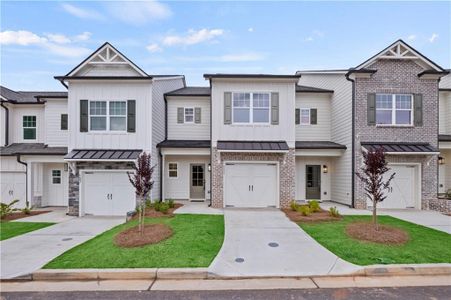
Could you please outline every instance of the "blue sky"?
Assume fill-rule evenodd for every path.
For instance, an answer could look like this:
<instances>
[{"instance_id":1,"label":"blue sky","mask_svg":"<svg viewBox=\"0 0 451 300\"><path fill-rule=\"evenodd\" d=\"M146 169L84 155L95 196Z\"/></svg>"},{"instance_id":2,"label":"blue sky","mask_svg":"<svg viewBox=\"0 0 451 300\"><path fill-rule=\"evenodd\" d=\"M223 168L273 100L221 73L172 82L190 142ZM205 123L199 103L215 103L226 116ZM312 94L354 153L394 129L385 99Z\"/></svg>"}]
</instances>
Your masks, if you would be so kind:
<instances>
[{"instance_id":1,"label":"blue sky","mask_svg":"<svg viewBox=\"0 0 451 300\"><path fill-rule=\"evenodd\" d=\"M301 69L322 69L347 68L355 66L400 38L443 67L450 68L451 2L249 2L213 2L111 1L107 2L83 1L64 2L60 1L3 1L1 3L0 45L1 49L1 84L16 90L62 90L63 88L52 76L64 75L105 41L110 42L149 74L185 74L188 85L207 85L201 74L208 73L292 73Z\"/></svg>"}]
</instances>

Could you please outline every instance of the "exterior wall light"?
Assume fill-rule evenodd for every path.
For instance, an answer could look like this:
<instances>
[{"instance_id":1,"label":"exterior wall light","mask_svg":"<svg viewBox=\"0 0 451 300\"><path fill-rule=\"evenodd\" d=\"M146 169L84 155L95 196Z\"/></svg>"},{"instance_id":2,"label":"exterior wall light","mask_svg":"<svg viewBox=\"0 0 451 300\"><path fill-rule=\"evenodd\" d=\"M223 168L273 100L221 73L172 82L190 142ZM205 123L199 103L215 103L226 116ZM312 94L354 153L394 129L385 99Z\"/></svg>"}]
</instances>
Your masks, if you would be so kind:
<instances>
[{"instance_id":1,"label":"exterior wall light","mask_svg":"<svg viewBox=\"0 0 451 300\"><path fill-rule=\"evenodd\" d=\"M323 173L328 173L328 166L327 165L323 165Z\"/></svg>"},{"instance_id":2,"label":"exterior wall light","mask_svg":"<svg viewBox=\"0 0 451 300\"><path fill-rule=\"evenodd\" d=\"M208 172L211 172L211 164L208 164L208 168L207 166Z\"/></svg>"},{"instance_id":3,"label":"exterior wall light","mask_svg":"<svg viewBox=\"0 0 451 300\"><path fill-rule=\"evenodd\" d=\"M445 163L445 158L440 156L438 158L438 164L440 165L444 165Z\"/></svg>"}]
</instances>

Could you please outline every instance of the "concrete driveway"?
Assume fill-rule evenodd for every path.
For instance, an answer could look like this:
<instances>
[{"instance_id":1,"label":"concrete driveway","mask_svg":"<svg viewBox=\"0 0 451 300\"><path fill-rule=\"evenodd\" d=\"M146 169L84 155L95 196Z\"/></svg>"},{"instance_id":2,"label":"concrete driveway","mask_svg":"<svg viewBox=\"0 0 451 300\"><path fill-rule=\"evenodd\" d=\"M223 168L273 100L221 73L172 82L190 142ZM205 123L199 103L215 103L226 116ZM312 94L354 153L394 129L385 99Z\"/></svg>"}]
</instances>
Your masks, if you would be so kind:
<instances>
[{"instance_id":1,"label":"concrete driveway","mask_svg":"<svg viewBox=\"0 0 451 300\"><path fill-rule=\"evenodd\" d=\"M319 244L302 230L298 225L292 222L279 209L225 209L225 237L223 245L219 253L208 269L211 274L229 277L244 276L301 276L351 273L360 269L360 267L347 262L339 258L334 254Z\"/></svg>"},{"instance_id":2,"label":"concrete driveway","mask_svg":"<svg viewBox=\"0 0 451 300\"><path fill-rule=\"evenodd\" d=\"M48 227L9 239L0 242L1 262L1 279L13 278L19 276L26 275L40 268L53 259L68 250L125 221L125 217L91 217L73 218Z\"/></svg>"}]
</instances>

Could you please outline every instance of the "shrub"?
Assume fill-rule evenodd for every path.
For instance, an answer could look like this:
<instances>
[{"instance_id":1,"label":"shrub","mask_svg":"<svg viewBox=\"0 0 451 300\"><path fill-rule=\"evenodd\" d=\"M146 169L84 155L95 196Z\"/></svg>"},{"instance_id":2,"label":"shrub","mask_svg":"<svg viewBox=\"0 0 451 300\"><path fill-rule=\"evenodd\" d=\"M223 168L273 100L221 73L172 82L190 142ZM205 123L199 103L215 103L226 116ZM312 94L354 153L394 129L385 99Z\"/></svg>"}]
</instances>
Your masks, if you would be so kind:
<instances>
[{"instance_id":1,"label":"shrub","mask_svg":"<svg viewBox=\"0 0 451 300\"><path fill-rule=\"evenodd\" d=\"M155 211L160 211L160 207L162 203L163 202L156 201L158 202L154 202L152 205L152 207L153 207Z\"/></svg>"},{"instance_id":2,"label":"shrub","mask_svg":"<svg viewBox=\"0 0 451 300\"><path fill-rule=\"evenodd\" d=\"M159 207L159 211L165 214L168 212L169 208L169 204L165 202L160 202Z\"/></svg>"},{"instance_id":3,"label":"shrub","mask_svg":"<svg viewBox=\"0 0 451 300\"><path fill-rule=\"evenodd\" d=\"M145 207L148 208L152 208L152 206L153 206L151 201L148 197L148 199L146 199L145 203Z\"/></svg>"},{"instance_id":4,"label":"shrub","mask_svg":"<svg viewBox=\"0 0 451 300\"><path fill-rule=\"evenodd\" d=\"M330 207L329 211L329 215L333 217L340 217L340 215L338 209L335 207Z\"/></svg>"},{"instance_id":5,"label":"shrub","mask_svg":"<svg viewBox=\"0 0 451 300\"><path fill-rule=\"evenodd\" d=\"M17 199L15 199L8 204L4 203L0 203L0 218L3 218L15 211L17 211L17 209L12 207L14 206L14 205L20 201Z\"/></svg>"},{"instance_id":6,"label":"shrub","mask_svg":"<svg viewBox=\"0 0 451 300\"><path fill-rule=\"evenodd\" d=\"M297 211L303 215L304 216L309 216L311 213L310 207L307 205L299 205L297 209Z\"/></svg>"},{"instance_id":7,"label":"shrub","mask_svg":"<svg viewBox=\"0 0 451 300\"><path fill-rule=\"evenodd\" d=\"M169 199L167 203L168 203L169 208L174 208L175 207L175 203L173 199Z\"/></svg>"},{"instance_id":8,"label":"shrub","mask_svg":"<svg viewBox=\"0 0 451 300\"><path fill-rule=\"evenodd\" d=\"M34 207L29 205L29 201L26 201L26 205L25 208L19 210L23 213L27 215L29 215L33 209Z\"/></svg>"},{"instance_id":9,"label":"shrub","mask_svg":"<svg viewBox=\"0 0 451 300\"><path fill-rule=\"evenodd\" d=\"M309 207L311 212L313 213L321 211L320 205L318 201L314 200L313 200L309 202Z\"/></svg>"},{"instance_id":10,"label":"shrub","mask_svg":"<svg viewBox=\"0 0 451 300\"><path fill-rule=\"evenodd\" d=\"M292 211L297 211L298 206L300 206L296 203L297 202L293 200L293 201L290 202L290 207Z\"/></svg>"}]
</instances>

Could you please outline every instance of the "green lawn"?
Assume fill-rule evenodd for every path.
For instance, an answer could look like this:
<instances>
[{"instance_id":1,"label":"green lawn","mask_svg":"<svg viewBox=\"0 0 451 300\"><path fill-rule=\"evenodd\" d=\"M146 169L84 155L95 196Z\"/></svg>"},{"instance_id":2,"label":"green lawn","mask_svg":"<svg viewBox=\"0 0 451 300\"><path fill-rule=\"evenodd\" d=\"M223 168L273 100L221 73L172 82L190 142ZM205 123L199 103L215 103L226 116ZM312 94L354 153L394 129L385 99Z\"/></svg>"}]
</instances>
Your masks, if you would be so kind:
<instances>
[{"instance_id":1,"label":"green lawn","mask_svg":"<svg viewBox=\"0 0 451 300\"><path fill-rule=\"evenodd\" d=\"M48 263L44 268L51 269L80 268L143 268L166 267L207 267L221 248L224 236L224 221L223 216L215 215L195 215L183 214L168 218L147 218L146 223L164 223L171 227L174 233L172 237L157 244L134 248L120 248L114 245L113 239L116 234L126 228L137 225L137 220L116 227L66 252Z\"/></svg>"},{"instance_id":2,"label":"green lawn","mask_svg":"<svg viewBox=\"0 0 451 300\"><path fill-rule=\"evenodd\" d=\"M391 246L359 241L348 237L345 232L345 226L349 223L355 221L367 221L371 220L371 216L345 216L343 220L336 222L331 222L311 224L300 224L301 228L314 238L318 242L341 258L352 263L359 265L384 264L425 263L451 263L451 235L446 233L414 224L391 217L387 216L380 216L378 219L380 223L400 228L405 230L409 233L410 239L407 243L401 246Z\"/></svg>"},{"instance_id":3,"label":"green lawn","mask_svg":"<svg viewBox=\"0 0 451 300\"><path fill-rule=\"evenodd\" d=\"M0 240L5 240L22 234L40 229L54 224L55 223L35 222L1 222L0 225Z\"/></svg>"}]
</instances>

